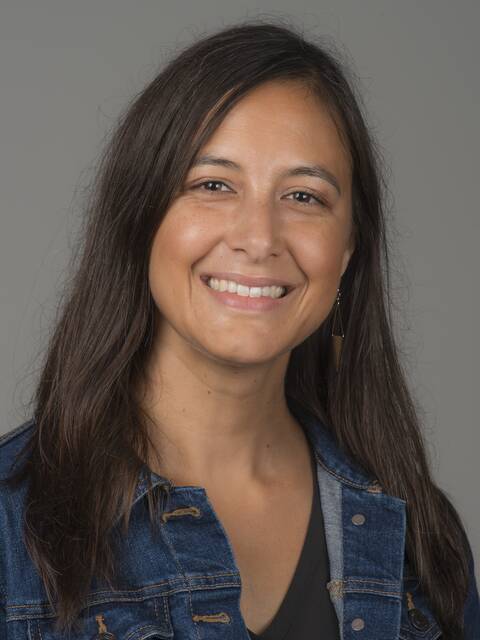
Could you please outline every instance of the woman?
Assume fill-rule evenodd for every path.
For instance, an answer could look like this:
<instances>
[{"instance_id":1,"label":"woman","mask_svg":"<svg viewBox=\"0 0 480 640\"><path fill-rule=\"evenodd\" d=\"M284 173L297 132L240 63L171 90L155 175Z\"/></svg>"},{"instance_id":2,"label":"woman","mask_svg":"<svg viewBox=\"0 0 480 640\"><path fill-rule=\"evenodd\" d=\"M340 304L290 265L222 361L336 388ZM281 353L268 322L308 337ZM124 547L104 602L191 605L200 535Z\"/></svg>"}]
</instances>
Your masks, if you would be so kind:
<instances>
[{"instance_id":1,"label":"woman","mask_svg":"<svg viewBox=\"0 0 480 640\"><path fill-rule=\"evenodd\" d=\"M394 342L390 313L382 164L353 89L334 54L283 25L251 21L231 27L198 41L175 57L125 111L102 158L84 232L84 242L50 342L36 392L32 419L4 436L0 445L2 637L50 640L61 638L220 638L224 639L385 638L479 638L480 609L471 548L457 511L430 475L420 426Z\"/></svg>"}]
</instances>

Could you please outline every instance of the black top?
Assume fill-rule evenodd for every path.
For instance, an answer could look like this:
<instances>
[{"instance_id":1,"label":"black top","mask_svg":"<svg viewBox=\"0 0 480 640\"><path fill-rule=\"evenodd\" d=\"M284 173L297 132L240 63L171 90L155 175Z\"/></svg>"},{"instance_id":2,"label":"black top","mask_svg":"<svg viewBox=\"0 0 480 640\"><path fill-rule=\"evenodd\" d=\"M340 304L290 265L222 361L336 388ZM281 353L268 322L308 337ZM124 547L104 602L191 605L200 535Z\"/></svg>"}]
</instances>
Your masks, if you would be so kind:
<instances>
[{"instance_id":1,"label":"black top","mask_svg":"<svg viewBox=\"0 0 480 640\"><path fill-rule=\"evenodd\" d=\"M311 513L305 540L295 572L287 592L276 614L266 629L259 636L248 630L250 638L254 640L310 640L315 637L325 640L339 640L339 623L326 586L330 578L327 551L316 469L316 462L310 446L314 489Z\"/></svg>"}]
</instances>

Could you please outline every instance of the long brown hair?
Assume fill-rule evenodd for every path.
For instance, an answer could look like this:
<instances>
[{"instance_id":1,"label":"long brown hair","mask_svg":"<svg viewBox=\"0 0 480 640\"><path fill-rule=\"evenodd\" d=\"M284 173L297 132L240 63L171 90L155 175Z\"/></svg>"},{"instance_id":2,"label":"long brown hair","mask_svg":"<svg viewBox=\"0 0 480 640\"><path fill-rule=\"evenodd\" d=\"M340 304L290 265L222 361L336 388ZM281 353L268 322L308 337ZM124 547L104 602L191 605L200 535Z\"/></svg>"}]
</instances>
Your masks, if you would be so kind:
<instances>
[{"instance_id":1,"label":"long brown hair","mask_svg":"<svg viewBox=\"0 0 480 640\"><path fill-rule=\"evenodd\" d=\"M447 639L460 637L468 580L468 541L457 511L432 478L415 403L407 383L393 335L386 197L385 163L368 125L352 73L332 44L306 39L297 27L256 18L225 27L178 52L123 112L105 147L91 189L77 251L48 344L32 402L34 427L23 466L11 478L12 483L29 479L25 513L25 542L40 574L52 605L55 600L59 627L69 629L80 611L94 574L109 581L114 573L113 526L120 516L125 531L128 526L131 502L141 468L152 448L147 429L148 419L134 390L142 375L155 330L154 304L149 290L147 265L154 235L197 153L231 107L252 88L273 79L301 79L329 109L348 149L353 169L353 217L357 244L341 284L341 306L345 336L340 369L336 375L330 349L332 313L306 341L293 349L286 374L285 391L323 419L349 456L377 478L386 492L407 501L407 555ZM148 496L151 519L156 505L155 491Z\"/></svg>"}]
</instances>

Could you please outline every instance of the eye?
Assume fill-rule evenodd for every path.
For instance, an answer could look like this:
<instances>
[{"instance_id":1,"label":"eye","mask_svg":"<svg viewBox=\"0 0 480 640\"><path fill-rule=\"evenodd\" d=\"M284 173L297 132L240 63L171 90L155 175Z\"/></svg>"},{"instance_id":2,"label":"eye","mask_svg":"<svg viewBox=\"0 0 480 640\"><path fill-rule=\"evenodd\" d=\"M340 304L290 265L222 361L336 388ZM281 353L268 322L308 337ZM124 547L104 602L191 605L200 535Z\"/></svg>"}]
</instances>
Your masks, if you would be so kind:
<instances>
[{"instance_id":1,"label":"eye","mask_svg":"<svg viewBox=\"0 0 480 640\"><path fill-rule=\"evenodd\" d=\"M300 200L296 200L301 204L307 206L312 206L316 204L325 207L329 206L327 202L313 193L306 191L296 191L289 194L289 196L294 195L300 194L303 196L307 196L308 201ZM215 180L208 180L192 186L191 188L206 191L211 193L222 192L220 189L215 188L211 188L212 185L220 185L227 186L223 181ZM310 199L315 200L311 203ZM202 190L201 187L206 187Z\"/></svg>"},{"instance_id":2,"label":"eye","mask_svg":"<svg viewBox=\"0 0 480 640\"><path fill-rule=\"evenodd\" d=\"M296 191L289 194L289 196L294 195L300 194L303 196L307 196L308 201L302 200L296 200L301 204L308 206L312 206L314 204L318 204L324 207L328 207L328 203L314 194L308 191ZM312 197L315 202L316 203L312 203L310 200Z\"/></svg>"},{"instance_id":3,"label":"eye","mask_svg":"<svg viewBox=\"0 0 480 640\"><path fill-rule=\"evenodd\" d=\"M224 182L216 180L208 180L193 186L192 189L198 189L215 193L215 192L219 191L218 189L214 189L208 188L204 189L200 189L200 187L207 185L211 186L212 185L222 185L227 186Z\"/></svg>"}]
</instances>

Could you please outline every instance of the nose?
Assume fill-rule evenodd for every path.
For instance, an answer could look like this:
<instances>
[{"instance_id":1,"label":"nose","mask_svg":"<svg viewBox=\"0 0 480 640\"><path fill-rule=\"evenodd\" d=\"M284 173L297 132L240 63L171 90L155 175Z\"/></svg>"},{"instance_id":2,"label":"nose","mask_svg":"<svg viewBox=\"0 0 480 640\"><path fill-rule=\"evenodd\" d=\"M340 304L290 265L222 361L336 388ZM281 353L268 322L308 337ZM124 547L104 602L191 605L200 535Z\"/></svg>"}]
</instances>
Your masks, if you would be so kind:
<instances>
[{"instance_id":1,"label":"nose","mask_svg":"<svg viewBox=\"0 0 480 640\"><path fill-rule=\"evenodd\" d=\"M283 232L284 226L278 213L278 209L270 196L264 194L245 197L234 211L235 220L230 228L226 238L227 243L232 250L243 250L248 254L252 262L259 262L265 260L272 254L277 255L281 252L284 244Z\"/></svg>"}]
</instances>

